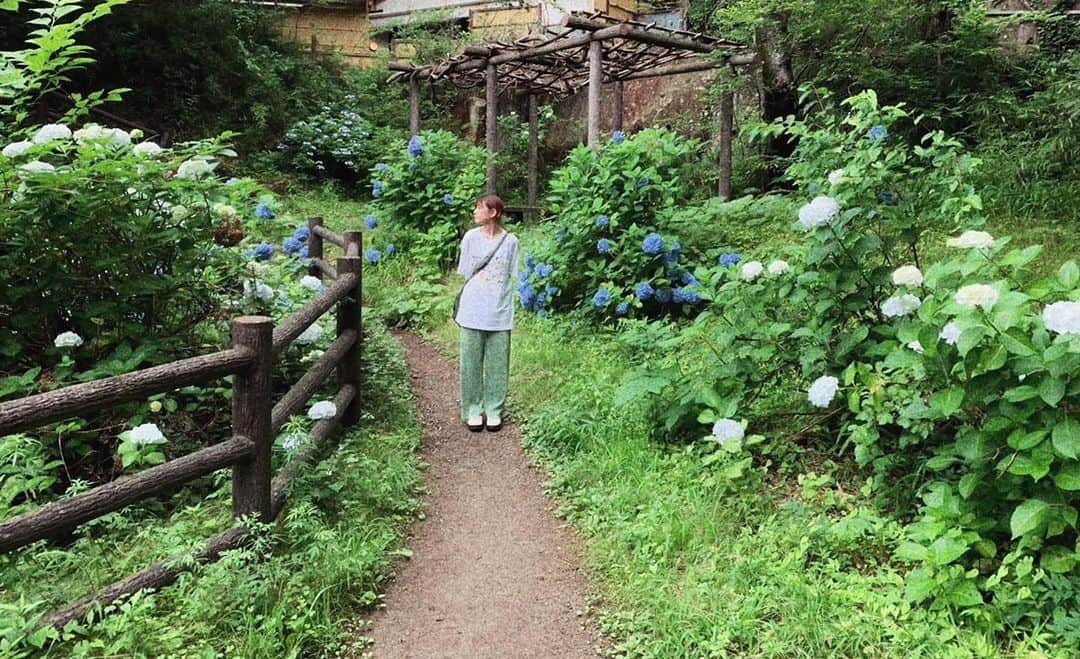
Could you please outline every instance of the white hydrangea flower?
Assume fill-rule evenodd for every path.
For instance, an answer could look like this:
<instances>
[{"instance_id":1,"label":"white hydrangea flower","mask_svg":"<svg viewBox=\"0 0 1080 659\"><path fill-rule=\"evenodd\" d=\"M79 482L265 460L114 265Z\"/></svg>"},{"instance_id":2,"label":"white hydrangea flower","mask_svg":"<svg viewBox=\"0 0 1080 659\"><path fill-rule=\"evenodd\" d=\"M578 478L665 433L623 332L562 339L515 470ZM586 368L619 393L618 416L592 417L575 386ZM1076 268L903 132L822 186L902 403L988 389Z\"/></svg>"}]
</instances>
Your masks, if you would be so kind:
<instances>
[{"instance_id":1,"label":"white hydrangea flower","mask_svg":"<svg viewBox=\"0 0 1080 659\"><path fill-rule=\"evenodd\" d=\"M770 276L778 276L786 273L790 271L790 265L785 260L773 260L768 266L767 270Z\"/></svg>"},{"instance_id":2,"label":"white hydrangea flower","mask_svg":"<svg viewBox=\"0 0 1080 659\"><path fill-rule=\"evenodd\" d=\"M1062 301L1050 304L1043 310L1042 317L1047 330L1060 334L1080 334L1080 302Z\"/></svg>"},{"instance_id":3,"label":"white hydrangea flower","mask_svg":"<svg viewBox=\"0 0 1080 659\"><path fill-rule=\"evenodd\" d=\"M237 213L234 207L228 204L222 203L214 203L211 208L212 212L219 217L231 217L237 215Z\"/></svg>"},{"instance_id":4,"label":"white hydrangea flower","mask_svg":"<svg viewBox=\"0 0 1080 659\"><path fill-rule=\"evenodd\" d=\"M917 287L922 285L924 281L923 275L917 267L912 265L907 265L899 267L895 270L892 276L893 283L898 286L912 286Z\"/></svg>"},{"instance_id":5,"label":"white hydrangea flower","mask_svg":"<svg viewBox=\"0 0 1080 659\"><path fill-rule=\"evenodd\" d=\"M273 300L275 293L274 289L268 285L262 282L253 282L249 280L244 280L244 295L248 298L257 298L265 301L269 301Z\"/></svg>"},{"instance_id":6,"label":"white hydrangea flower","mask_svg":"<svg viewBox=\"0 0 1080 659\"><path fill-rule=\"evenodd\" d=\"M31 140L36 144L43 144L60 139L68 139L72 137L72 132L66 125L60 124L46 124L39 129L35 134Z\"/></svg>"},{"instance_id":7,"label":"white hydrangea flower","mask_svg":"<svg viewBox=\"0 0 1080 659\"><path fill-rule=\"evenodd\" d=\"M801 207L798 213L799 219L798 223L803 229L808 230L826 225L838 215L840 209L837 201L831 197L823 196L818 196L809 203Z\"/></svg>"},{"instance_id":8,"label":"white hydrangea flower","mask_svg":"<svg viewBox=\"0 0 1080 659\"><path fill-rule=\"evenodd\" d=\"M836 185L842 182L845 178L845 173L844 169L840 168L832 171L828 176L828 182L832 185Z\"/></svg>"},{"instance_id":9,"label":"white hydrangea flower","mask_svg":"<svg viewBox=\"0 0 1080 659\"><path fill-rule=\"evenodd\" d=\"M947 239L947 245L951 247L966 248L988 248L992 247L994 243L994 239L992 235L983 231L978 231L970 230L964 232L960 237Z\"/></svg>"},{"instance_id":10,"label":"white hydrangea flower","mask_svg":"<svg viewBox=\"0 0 1080 659\"><path fill-rule=\"evenodd\" d=\"M210 173L210 166L207 161L199 158L194 158L186 161L177 168L176 178L194 179L198 179L203 177Z\"/></svg>"},{"instance_id":11,"label":"white hydrangea flower","mask_svg":"<svg viewBox=\"0 0 1080 659\"><path fill-rule=\"evenodd\" d=\"M889 297L881 306L882 313L889 318L905 316L919 309L921 305L921 301L918 297L911 294L902 294L904 295Z\"/></svg>"},{"instance_id":12,"label":"white hydrangea flower","mask_svg":"<svg viewBox=\"0 0 1080 659\"><path fill-rule=\"evenodd\" d=\"M133 444L142 445L160 444L166 442L165 437L156 424L151 423L148 423L137 426L128 432L128 438Z\"/></svg>"},{"instance_id":13,"label":"white hydrangea flower","mask_svg":"<svg viewBox=\"0 0 1080 659\"><path fill-rule=\"evenodd\" d=\"M299 449L302 443L302 436L295 434L289 434L283 439L282 446L284 450L291 453Z\"/></svg>"},{"instance_id":14,"label":"white hydrangea flower","mask_svg":"<svg viewBox=\"0 0 1080 659\"><path fill-rule=\"evenodd\" d=\"M110 144L114 146L129 146L131 143L131 136L127 131L117 128L112 128L107 130Z\"/></svg>"},{"instance_id":15,"label":"white hydrangea flower","mask_svg":"<svg viewBox=\"0 0 1080 659\"><path fill-rule=\"evenodd\" d=\"M31 161L19 167L20 170L29 173L35 174L54 173L55 171L55 167L47 162L34 160L36 161Z\"/></svg>"},{"instance_id":16,"label":"white hydrangea flower","mask_svg":"<svg viewBox=\"0 0 1080 659\"><path fill-rule=\"evenodd\" d=\"M84 144L89 141L95 141L104 139L109 136L108 130L96 123L89 123L74 132L74 138L77 143Z\"/></svg>"},{"instance_id":17,"label":"white hydrangea flower","mask_svg":"<svg viewBox=\"0 0 1080 659\"><path fill-rule=\"evenodd\" d=\"M924 349L921 343L917 340L913 340L906 344L908 348L917 353L922 354L924 353Z\"/></svg>"},{"instance_id":18,"label":"white hydrangea flower","mask_svg":"<svg viewBox=\"0 0 1080 659\"><path fill-rule=\"evenodd\" d=\"M981 307L985 310L989 310L999 299L999 294L997 290L991 286L983 284L972 284L963 287L958 290L955 296L956 302L962 306L972 308L977 306Z\"/></svg>"},{"instance_id":19,"label":"white hydrangea flower","mask_svg":"<svg viewBox=\"0 0 1080 659\"><path fill-rule=\"evenodd\" d=\"M961 334L961 330L955 321L950 321L944 326L939 335L939 337L949 345L956 345Z\"/></svg>"},{"instance_id":20,"label":"white hydrangea flower","mask_svg":"<svg viewBox=\"0 0 1080 659\"><path fill-rule=\"evenodd\" d=\"M268 263L257 261L249 261L246 268L253 274L257 276L261 276L269 271L270 267Z\"/></svg>"},{"instance_id":21,"label":"white hydrangea flower","mask_svg":"<svg viewBox=\"0 0 1080 659\"><path fill-rule=\"evenodd\" d=\"M318 278L310 275L306 275L299 282L302 287L310 291L319 292L323 290L324 286Z\"/></svg>"},{"instance_id":22,"label":"white hydrangea flower","mask_svg":"<svg viewBox=\"0 0 1080 659\"><path fill-rule=\"evenodd\" d=\"M7 158L16 158L25 154L33 144L28 140L22 140L6 145L2 151L2 155Z\"/></svg>"},{"instance_id":23,"label":"white hydrangea flower","mask_svg":"<svg viewBox=\"0 0 1080 659\"><path fill-rule=\"evenodd\" d=\"M295 340L296 343L302 345L309 345L314 343L320 339L324 332L323 328L317 323L313 323L300 334Z\"/></svg>"},{"instance_id":24,"label":"white hydrangea flower","mask_svg":"<svg viewBox=\"0 0 1080 659\"><path fill-rule=\"evenodd\" d=\"M173 221L181 221L188 217L191 213L190 209L183 205L177 204L170 209L170 215Z\"/></svg>"},{"instance_id":25,"label":"white hydrangea flower","mask_svg":"<svg viewBox=\"0 0 1080 659\"><path fill-rule=\"evenodd\" d=\"M743 265L740 272L741 278L746 281L752 281L761 275L764 270L763 264L759 261L750 261Z\"/></svg>"},{"instance_id":26,"label":"white hydrangea flower","mask_svg":"<svg viewBox=\"0 0 1080 659\"><path fill-rule=\"evenodd\" d=\"M839 388L839 382L837 378L832 376L821 376L813 382L808 392L808 401L819 408L827 408L834 398Z\"/></svg>"},{"instance_id":27,"label":"white hydrangea flower","mask_svg":"<svg viewBox=\"0 0 1080 659\"><path fill-rule=\"evenodd\" d=\"M133 147L132 151L135 155L145 157L151 157L160 153L164 150L157 143L146 141L138 144Z\"/></svg>"},{"instance_id":28,"label":"white hydrangea flower","mask_svg":"<svg viewBox=\"0 0 1080 659\"><path fill-rule=\"evenodd\" d=\"M83 339L76 333L69 330L58 335L54 340L55 347L60 348L78 347L84 343Z\"/></svg>"},{"instance_id":29,"label":"white hydrangea flower","mask_svg":"<svg viewBox=\"0 0 1080 659\"><path fill-rule=\"evenodd\" d=\"M337 409L335 404L331 401L318 401L308 410L308 417L313 420L329 419L337 416Z\"/></svg>"},{"instance_id":30,"label":"white hydrangea flower","mask_svg":"<svg viewBox=\"0 0 1080 659\"><path fill-rule=\"evenodd\" d=\"M741 440L744 436L744 430L742 424L735 420L727 418L723 418L716 421L713 426L712 434L720 446L724 446L728 441L737 440Z\"/></svg>"}]
</instances>

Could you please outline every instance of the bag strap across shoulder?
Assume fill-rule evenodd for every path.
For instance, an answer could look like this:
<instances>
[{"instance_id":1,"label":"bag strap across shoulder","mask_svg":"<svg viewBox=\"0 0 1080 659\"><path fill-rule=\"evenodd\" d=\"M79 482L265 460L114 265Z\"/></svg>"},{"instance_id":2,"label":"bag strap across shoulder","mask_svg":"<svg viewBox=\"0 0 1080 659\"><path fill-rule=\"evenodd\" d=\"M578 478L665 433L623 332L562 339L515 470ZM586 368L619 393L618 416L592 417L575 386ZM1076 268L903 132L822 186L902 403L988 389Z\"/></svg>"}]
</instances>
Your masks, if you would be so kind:
<instances>
[{"instance_id":1,"label":"bag strap across shoulder","mask_svg":"<svg viewBox=\"0 0 1080 659\"><path fill-rule=\"evenodd\" d=\"M466 280L466 283L487 265L502 246L509 234L505 229L503 235L495 247L472 272Z\"/></svg>"}]
</instances>

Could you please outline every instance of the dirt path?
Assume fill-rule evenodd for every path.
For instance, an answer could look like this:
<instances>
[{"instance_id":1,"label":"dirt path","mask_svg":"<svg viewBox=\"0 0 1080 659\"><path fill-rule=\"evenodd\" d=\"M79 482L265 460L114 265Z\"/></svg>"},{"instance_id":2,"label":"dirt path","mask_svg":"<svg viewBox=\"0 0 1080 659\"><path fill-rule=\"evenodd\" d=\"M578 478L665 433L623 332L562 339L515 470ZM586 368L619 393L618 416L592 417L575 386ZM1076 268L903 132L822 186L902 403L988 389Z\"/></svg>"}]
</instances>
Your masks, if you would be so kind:
<instances>
[{"instance_id":1,"label":"dirt path","mask_svg":"<svg viewBox=\"0 0 1080 659\"><path fill-rule=\"evenodd\" d=\"M530 467L516 426L507 423L500 433L469 433L458 420L458 368L412 334L400 334L396 336L406 348L408 365L423 425L423 456L429 464L426 519L413 525L407 545L413 552L412 560L398 564L398 573L385 596L386 608L375 614L366 633L376 640L370 650L375 658L542 658L572 659L594 657L601 640L588 618L581 616L589 586L579 566L576 538L551 512L552 503L543 494L540 475Z\"/></svg>"}]
</instances>

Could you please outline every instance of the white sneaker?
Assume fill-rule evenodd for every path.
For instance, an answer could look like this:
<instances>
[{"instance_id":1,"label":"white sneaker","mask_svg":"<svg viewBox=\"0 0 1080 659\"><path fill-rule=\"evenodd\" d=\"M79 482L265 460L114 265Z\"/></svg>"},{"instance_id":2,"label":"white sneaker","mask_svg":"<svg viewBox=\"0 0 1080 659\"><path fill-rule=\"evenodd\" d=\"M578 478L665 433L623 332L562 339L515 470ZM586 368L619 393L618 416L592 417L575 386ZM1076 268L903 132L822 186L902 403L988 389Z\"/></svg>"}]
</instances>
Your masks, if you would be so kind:
<instances>
[{"instance_id":1,"label":"white sneaker","mask_svg":"<svg viewBox=\"0 0 1080 659\"><path fill-rule=\"evenodd\" d=\"M481 431L484 427L484 420L482 416L476 415L478 416L470 416L467 421L466 424L470 431L477 432Z\"/></svg>"},{"instance_id":2,"label":"white sneaker","mask_svg":"<svg viewBox=\"0 0 1080 659\"><path fill-rule=\"evenodd\" d=\"M486 420L486 430L493 432L500 430L502 425L501 417L495 417L489 416Z\"/></svg>"}]
</instances>

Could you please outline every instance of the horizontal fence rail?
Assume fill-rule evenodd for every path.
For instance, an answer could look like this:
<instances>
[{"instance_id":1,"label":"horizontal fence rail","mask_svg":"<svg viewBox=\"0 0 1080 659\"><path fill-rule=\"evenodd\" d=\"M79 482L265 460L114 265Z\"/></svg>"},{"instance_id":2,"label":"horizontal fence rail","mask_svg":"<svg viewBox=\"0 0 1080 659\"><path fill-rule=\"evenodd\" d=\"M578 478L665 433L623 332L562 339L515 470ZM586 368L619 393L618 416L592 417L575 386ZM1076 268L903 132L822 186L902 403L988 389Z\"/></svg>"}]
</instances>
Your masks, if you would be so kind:
<instances>
[{"instance_id":1,"label":"horizontal fence rail","mask_svg":"<svg viewBox=\"0 0 1080 659\"><path fill-rule=\"evenodd\" d=\"M309 244L313 276L329 275L334 281L318 296L274 328L271 318L245 315L232 320L232 346L226 350L156 366L120 376L75 385L0 404L0 435L9 434L186 386L202 384L227 375L233 375L232 438L209 447L0 522L0 554L68 532L86 522L146 498L159 495L230 465L233 470L233 518L251 516L270 523L282 512L289 483L328 446L337 428L358 422L361 384L361 234L352 230L339 235L322 226L322 218L311 218ZM201 551L192 558L175 557L152 566L51 614L44 622L58 628L137 590L163 588L196 564L216 561L225 550L242 547L251 539L245 527L237 525L210 539ZM303 332L336 306L336 338L324 353L276 403L272 406L272 368L277 357ZM317 422L309 433L309 439L271 479L271 445L290 416L298 413L336 370L337 376L336 415ZM344 254L333 268L323 258L323 239L342 248Z\"/></svg>"}]
</instances>

